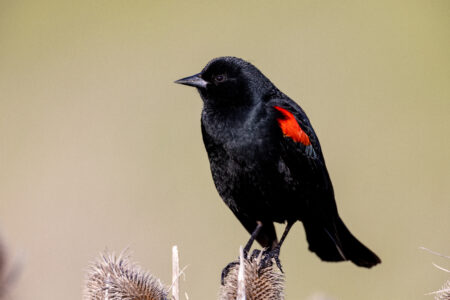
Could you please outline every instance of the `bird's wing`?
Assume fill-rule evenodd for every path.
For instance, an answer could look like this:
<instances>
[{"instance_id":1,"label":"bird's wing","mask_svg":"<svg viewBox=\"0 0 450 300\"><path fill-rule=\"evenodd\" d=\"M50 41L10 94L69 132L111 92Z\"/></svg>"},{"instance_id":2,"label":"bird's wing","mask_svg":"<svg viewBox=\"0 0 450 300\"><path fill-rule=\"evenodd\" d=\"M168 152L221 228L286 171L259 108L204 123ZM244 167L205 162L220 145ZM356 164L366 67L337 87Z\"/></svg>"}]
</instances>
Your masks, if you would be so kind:
<instances>
[{"instance_id":1,"label":"bird's wing","mask_svg":"<svg viewBox=\"0 0 450 300\"><path fill-rule=\"evenodd\" d=\"M302 108L293 101L289 99L274 99L268 103L270 109L275 110L277 115L276 119L278 126L286 140L294 142L298 147L298 149L303 151L303 154L313 160L318 160L324 162L321 147L319 141L309 120Z\"/></svg>"},{"instance_id":2,"label":"bird's wing","mask_svg":"<svg viewBox=\"0 0 450 300\"><path fill-rule=\"evenodd\" d=\"M300 182L304 189L303 193L311 195L316 201L311 202L311 205L327 209L336 210L333 188L325 163L319 141L306 114L296 103L289 99L276 99L268 102L268 109L272 109L275 114L274 122L273 126L278 127L280 145L281 150L280 155L283 162L289 170L294 181Z\"/></svg>"},{"instance_id":3,"label":"bird's wing","mask_svg":"<svg viewBox=\"0 0 450 300\"><path fill-rule=\"evenodd\" d=\"M323 157L319 141L305 113L296 103L289 99L278 99L268 103L275 112L274 125L279 127L279 138L281 147L280 158L292 176L291 181L298 182L297 196L304 197L302 202L305 209L301 216L309 246L310 251L315 252L322 260L332 261L352 260L356 265L369 268L381 262L378 256L356 239L350 232L339 217L336 206L332 184Z\"/></svg>"}]
</instances>

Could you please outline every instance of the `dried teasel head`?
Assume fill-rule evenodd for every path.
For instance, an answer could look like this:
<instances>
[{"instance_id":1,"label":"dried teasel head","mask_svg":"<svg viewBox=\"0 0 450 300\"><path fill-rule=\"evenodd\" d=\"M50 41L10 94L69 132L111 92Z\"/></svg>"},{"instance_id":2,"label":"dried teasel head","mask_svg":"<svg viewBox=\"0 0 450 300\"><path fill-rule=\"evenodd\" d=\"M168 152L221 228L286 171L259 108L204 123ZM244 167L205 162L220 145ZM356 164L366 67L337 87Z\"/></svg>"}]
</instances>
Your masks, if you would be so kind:
<instances>
[{"instance_id":1,"label":"dried teasel head","mask_svg":"<svg viewBox=\"0 0 450 300\"><path fill-rule=\"evenodd\" d=\"M129 252L125 251L118 256L113 253L102 253L98 259L90 265L87 272L83 299L88 300L102 300L106 299L113 300L158 300L169 299L168 294L168 289L156 278L148 272L143 270L137 265L130 261Z\"/></svg>"},{"instance_id":2,"label":"dried teasel head","mask_svg":"<svg viewBox=\"0 0 450 300\"><path fill-rule=\"evenodd\" d=\"M450 300L450 280L448 280L443 286L441 289L436 292L435 293L435 300Z\"/></svg>"},{"instance_id":3,"label":"dried teasel head","mask_svg":"<svg viewBox=\"0 0 450 300\"><path fill-rule=\"evenodd\" d=\"M435 292L429 293L435 295L435 300L450 300L450 280L447 280L445 284L443 285L441 289ZM448 259L450 259L450 256L441 254L441 253L434 251L424 247L419 247L419 249L429 252L434 255ZM447 272L445 273L450 273L450 269L447 269L438 265L434 263L433 264L434 266L442 271Z\"/></svg>"},{"instance_id":4,"label":"dried teasel head","mask_svg":"<svg viewBox=\"0 0 450 300\"><path fill-rule=\"evenodd\" d=\"M278 268L272 259L267 257L262 251L256 250L251 257L246 257L243 259L244 267L245 296L246 300L277 300L284 299L284 276ZM219 294L219 300L229 300L237 298L238 280L238 276L240 263L237 261L231 263L224 269L221 288Z\"/></svg>"}]
</instances>

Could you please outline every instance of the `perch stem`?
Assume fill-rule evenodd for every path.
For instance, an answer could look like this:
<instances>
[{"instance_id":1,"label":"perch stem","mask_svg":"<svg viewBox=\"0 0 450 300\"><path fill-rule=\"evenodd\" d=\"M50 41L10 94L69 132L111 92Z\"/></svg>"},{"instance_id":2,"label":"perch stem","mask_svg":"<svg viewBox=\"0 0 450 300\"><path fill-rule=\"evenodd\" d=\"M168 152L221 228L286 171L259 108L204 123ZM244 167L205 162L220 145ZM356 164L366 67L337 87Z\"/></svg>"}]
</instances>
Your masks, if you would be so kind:
<instances>
[{"instance_id":1,"label":"perch stem","mask_svg":"<svg viewBox=\"0 0 450 300\"><path fill-rule=\"evenodd\" d=\"M173 246L172 249L172 295L174 300L179 300L179 272L180 274L179 265L179 261L178 250L177 246Z\"/></svg>"},{"instance_id":2,"label":"perch stem","mask_svg":"<svg viewBox=\"0 0 450 300\"><path fill-rule=\"evenodd\" d=\"M245 269L244 262L244 252L242 246L240 248L240 260L238 274L238 278L237 295L236 300L246 300L245 284L244 275L244 267Z\"/></svg>"}]
</instances>

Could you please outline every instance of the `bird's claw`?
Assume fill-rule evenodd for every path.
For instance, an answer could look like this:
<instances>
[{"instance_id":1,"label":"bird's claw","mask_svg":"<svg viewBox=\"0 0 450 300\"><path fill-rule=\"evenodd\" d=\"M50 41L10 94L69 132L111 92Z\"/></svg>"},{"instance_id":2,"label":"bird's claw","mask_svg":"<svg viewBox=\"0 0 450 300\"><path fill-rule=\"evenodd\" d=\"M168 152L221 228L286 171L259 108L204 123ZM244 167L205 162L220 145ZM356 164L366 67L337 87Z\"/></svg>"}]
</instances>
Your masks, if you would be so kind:
<instances>
[{"instance_id":1,"label":"bird's claw","mask_svg":"<svg viewBox=\"0 0 450 300\"><path fill-rule=\"evenodd\" d=\"M259 256L260 256L262 250L256 249L254 249L250 257L250 259L257 259L258 257Z\"/></svg>"},{"instance_id":2,"label":"bird's claw","mask_svg":"<svg viewBox=\"0 0 450 300\"><path fill-rule=\"evenodd\" d=\"M274 257L276 264L280 271L280 272L284 274L284 272L282 268L282 266L280 260L278 256L277 256L275 257Z\"/></svg>"},{"instance_id":3,"label":"bird's claw","mask_svg":"<svg viewBox=\"0 0 450 300\"><path fill-rule=\"evenodd\" d=\"M271 266L272 264L272 258L281 272L281 273L285 273L284 272L282 268L281 262L279 258L280 252L280 248L278 247L275 248L271 250L269 249L264 250L262 261L261 263L265 266Z\"/></svg>"}]
</instances>

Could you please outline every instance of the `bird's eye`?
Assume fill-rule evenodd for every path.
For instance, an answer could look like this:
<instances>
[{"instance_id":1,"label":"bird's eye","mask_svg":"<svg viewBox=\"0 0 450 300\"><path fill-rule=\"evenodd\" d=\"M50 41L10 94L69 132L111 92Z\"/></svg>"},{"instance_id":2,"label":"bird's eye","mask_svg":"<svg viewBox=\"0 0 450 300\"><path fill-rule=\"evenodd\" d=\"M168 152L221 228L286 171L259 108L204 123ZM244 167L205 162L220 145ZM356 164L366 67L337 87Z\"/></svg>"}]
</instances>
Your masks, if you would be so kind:
<instances>
[{"instance_id":1,"label":"bird's eye","mask_svg":"<svg viewBox=\"0 0 450 300\"><path fill-rule=\"evenodd\" d=\"M219 74L221 75L216 75L214 79L216 82L221 82L225 81L226 77L224 74Z\"/></svg>"}]
</instances>

